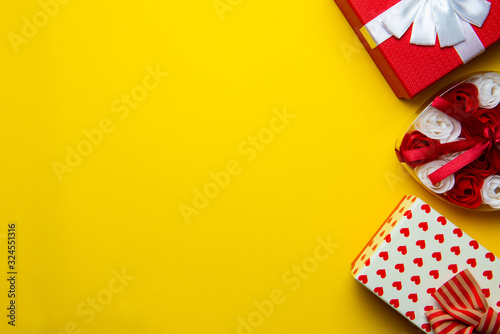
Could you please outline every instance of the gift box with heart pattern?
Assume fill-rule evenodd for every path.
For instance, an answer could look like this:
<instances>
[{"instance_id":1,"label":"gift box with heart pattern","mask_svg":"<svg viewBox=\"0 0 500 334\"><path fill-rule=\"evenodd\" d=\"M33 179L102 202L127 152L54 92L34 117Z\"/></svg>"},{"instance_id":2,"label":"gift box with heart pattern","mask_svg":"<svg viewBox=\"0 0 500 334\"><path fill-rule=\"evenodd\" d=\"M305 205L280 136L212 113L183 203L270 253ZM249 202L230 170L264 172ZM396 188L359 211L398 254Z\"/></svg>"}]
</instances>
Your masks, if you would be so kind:
<instances>
[{"instance_id":1,"label":"gift box with heart pattern","mask_svg":"<svg viewBox=\"0 0 500 334\"><path fill-rule=\"evenodd\" d=\"M357 257L352 264L352 273L358 281L425 332L432 332L424 312L440 307L431 295L440 287L459 272L468 269L477 281L490 307L496 311L500 311L500 259L420 199L414 196L405 196Z\"/></svg>"}]
</instances>

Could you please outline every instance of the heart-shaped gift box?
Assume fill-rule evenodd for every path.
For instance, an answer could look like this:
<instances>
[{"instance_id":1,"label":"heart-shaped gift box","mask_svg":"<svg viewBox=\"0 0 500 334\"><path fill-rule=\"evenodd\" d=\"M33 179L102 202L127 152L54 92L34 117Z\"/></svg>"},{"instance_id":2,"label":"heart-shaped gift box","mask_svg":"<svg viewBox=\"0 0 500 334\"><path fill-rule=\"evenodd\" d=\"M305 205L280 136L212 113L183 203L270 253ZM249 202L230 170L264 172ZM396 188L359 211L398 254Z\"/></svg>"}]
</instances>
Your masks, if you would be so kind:
<instances>
[{"instance_id":1,"label":"heart-shaped gift box","mask_svg":"<svg viewBox=\"0 0 500 334\"><path fill-rule=\"evenodd\" d=\"M473 75L452 86L436 96L432 101L424 106L423 110L407 130L403 138L396 143L396 153L398 158L418 181L433 194L448 202L465 208L481 210L500 210L500 72L485 72Z\"/></svg>"}]
</instances>

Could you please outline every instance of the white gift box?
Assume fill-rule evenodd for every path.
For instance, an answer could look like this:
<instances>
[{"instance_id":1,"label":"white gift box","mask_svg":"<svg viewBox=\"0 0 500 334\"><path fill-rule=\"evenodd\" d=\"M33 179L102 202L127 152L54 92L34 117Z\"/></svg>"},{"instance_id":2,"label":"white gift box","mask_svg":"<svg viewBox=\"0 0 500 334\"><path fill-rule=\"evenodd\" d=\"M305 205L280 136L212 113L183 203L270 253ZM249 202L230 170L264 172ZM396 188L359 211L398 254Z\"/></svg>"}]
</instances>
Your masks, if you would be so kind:
<instances>
[{"instance_id":1,"label":"white gift box","mask_svg":"<svg viewBox=\"0 0 500 334\"><path fill-rule=\"evenodd\" d=\"M500 261L497 257L420 199L414 196L405 196L357 257L352 264L352 273L357 280L425 332L433 333L424 312L439 306L431 294L462 270L469 269L481 288L490 307L498 312L500 308Z\"/></svg>"}]
</instances>

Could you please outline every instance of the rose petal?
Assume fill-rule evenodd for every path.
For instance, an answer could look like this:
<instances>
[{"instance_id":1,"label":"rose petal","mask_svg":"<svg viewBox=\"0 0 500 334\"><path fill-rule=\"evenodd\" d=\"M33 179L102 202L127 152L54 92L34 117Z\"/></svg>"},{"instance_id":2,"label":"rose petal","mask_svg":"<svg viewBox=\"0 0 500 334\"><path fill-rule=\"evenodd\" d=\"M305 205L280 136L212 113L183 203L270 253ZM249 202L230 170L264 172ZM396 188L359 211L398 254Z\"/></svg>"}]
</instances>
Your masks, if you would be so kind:
<instances>
[{"instance_id":1,"label":"rose petal","mask_svg":"<svg viewBox=\"0 0 500 334\"><path fill-rule=\"evenodd\" d=\"M440 182L434 185L430 180L428 176L432 173L448 163L444 160L434 160L424 165L416 167L415 170L416 174L425 186L434 192L440 194L444 193L452 189L455 183L454 175L449 176Z\"/></svg>"},{"instance_id":2,"label":"rose petal","mask_svg":"<svg viewBox=\"0 0 500 334\"><path fill-rule=\"evenodd\" d=\"M436 139L443 143L455 141L461 133L461 126L458 121L442 112L432 106L428 106L415 121L415 128L423 134L432 139Z\"/></svg>"},{"instance_id":3,"label":"rose petal","mask_svg":"<svg viewBox=\"0 0 500 334\"><path fill-rule=\"evenodd\" d=\"M479 93L479 104L482 108L486 108L490 109L496 107L500 102L500 73L490 72L483 75L477 76L471 79L471 83L477 86Z\"/></svg>"}]
</instances>

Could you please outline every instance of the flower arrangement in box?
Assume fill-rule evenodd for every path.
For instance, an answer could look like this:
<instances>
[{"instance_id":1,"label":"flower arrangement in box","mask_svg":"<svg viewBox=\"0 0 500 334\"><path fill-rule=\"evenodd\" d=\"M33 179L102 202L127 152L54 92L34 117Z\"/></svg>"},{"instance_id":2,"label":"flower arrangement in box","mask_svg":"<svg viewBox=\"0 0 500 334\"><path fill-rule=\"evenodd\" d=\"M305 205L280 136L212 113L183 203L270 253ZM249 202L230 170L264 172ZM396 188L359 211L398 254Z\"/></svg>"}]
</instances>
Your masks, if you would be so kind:
<instances>
[{"instance_id":1,"label":"flower arrangement in box","mask_svg":"<svg viewBox=\"0 0 500 334\"><path fill-rule=\"evenodd\" d=\"M488 72L475 75L453 86L435 98L420 114L407 131L396 150L397 158L406 164L411 174L431 192L444 200L465 208L485 210L500 210L500 73Z\"/></svg>"}]
</instances>

